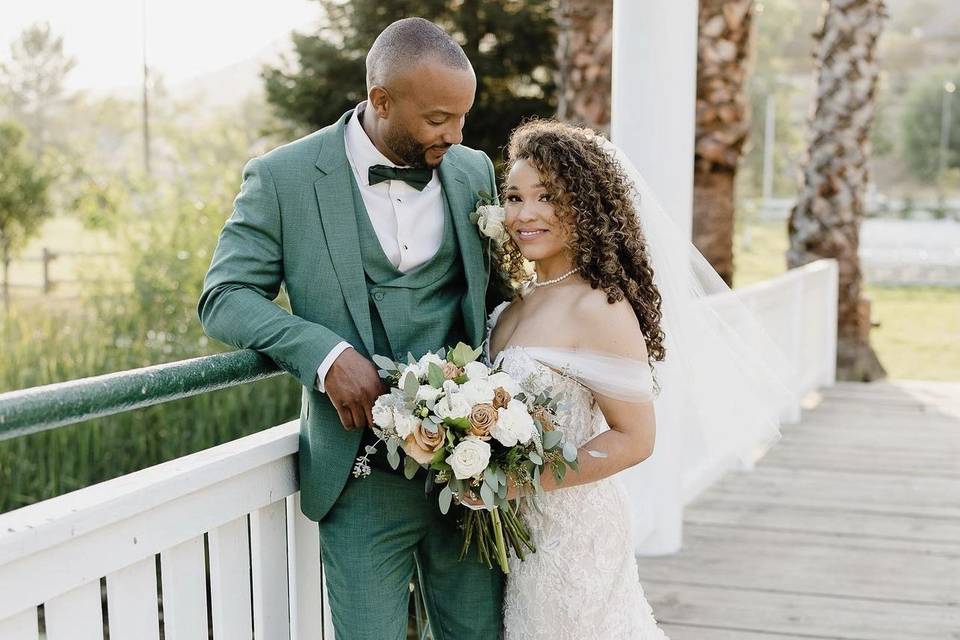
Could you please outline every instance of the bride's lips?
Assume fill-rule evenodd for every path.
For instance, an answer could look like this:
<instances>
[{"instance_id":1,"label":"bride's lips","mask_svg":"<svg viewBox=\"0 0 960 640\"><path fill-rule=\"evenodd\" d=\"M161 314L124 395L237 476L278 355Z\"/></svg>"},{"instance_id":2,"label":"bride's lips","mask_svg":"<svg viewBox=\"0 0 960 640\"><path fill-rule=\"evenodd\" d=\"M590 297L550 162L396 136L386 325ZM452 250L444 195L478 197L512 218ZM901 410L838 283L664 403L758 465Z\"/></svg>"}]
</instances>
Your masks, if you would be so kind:
<instances>
[{"instance_id":1,"label":"bride's lips","mask_svg":"<svg viewBox=\"0 0 960 640\"><path fill-rule=\"evenodd\" d=\"M520 229L515 232L518 241L523 242L528 242L535 241L550 232L545 229Z\"/></svg>"}]
</instances>

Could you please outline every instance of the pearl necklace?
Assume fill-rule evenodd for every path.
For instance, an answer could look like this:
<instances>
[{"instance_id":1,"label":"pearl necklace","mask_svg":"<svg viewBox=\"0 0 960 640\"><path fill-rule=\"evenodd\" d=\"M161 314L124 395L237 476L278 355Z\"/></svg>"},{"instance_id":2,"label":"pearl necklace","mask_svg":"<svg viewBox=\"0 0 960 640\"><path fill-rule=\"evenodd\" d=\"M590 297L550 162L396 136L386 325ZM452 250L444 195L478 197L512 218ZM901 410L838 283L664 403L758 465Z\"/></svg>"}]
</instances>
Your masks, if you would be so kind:
<instances>
[{"instance_id":1,"label":"pearl necklace","mask_svg":"<svg viewBox=\"0 0 960 640\"><path fill-rule=\"evenodd\" d=\"M535 280L531 281L530 284L533 289L544 287L550 285L555 284L565 279L575 273L579 271L579 268L574 268L574 269L556 278L542 282L538 282Z\"/></svg>"}]
</instances>

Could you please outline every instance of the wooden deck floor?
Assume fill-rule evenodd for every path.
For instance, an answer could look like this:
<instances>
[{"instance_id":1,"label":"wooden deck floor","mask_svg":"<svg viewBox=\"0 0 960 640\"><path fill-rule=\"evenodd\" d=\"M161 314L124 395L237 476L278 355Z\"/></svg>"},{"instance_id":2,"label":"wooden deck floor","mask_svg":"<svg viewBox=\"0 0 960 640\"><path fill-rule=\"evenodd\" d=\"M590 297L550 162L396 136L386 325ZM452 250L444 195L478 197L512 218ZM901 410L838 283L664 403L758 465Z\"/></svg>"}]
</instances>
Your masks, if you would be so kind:
<instances>
[{"instance_id":1,"label":"wooden deck floor","mask_svg":"<svg viewBox=\"0 0 960 640\"><path fill-rule=\"evenodd\" d=\"M656 616L672 640L797 640L804 639L889 640L960 639L960 383L888 382L869 384L844 383L825 391L800 424L785 427L783 440L750 472L731 472L686 510L683 551L671 557L640 558L641 579Z\"/></svg>"}]
</instances>

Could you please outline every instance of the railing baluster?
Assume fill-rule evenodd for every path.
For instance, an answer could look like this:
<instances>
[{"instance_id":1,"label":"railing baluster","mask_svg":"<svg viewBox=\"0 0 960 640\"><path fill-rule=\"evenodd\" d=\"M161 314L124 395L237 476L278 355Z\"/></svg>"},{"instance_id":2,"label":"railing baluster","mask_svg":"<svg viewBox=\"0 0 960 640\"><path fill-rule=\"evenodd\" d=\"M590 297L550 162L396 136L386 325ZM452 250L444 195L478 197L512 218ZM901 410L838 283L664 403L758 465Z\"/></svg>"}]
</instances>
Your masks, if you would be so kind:
<instances>
[{"instance_id":1,"label":"railing baluster","mask_svg":"<svg viewBox=\"0 0 960 640\"><path fill-rule=\"evenodd\" d=\"M299 491L287 498L288 546L290 582L290 603L291 637L295 640L316 640L323 639L323 616L321 607L316 606L321 602L321 575L318 524L304 516L300 507L300 495Z\"/></svg>"},{"instance_id":2,"label":"railing baluster","mask_svg":"<svg viewBox=\"0 0 960 640\"><path fill-rule=\"evenodd\" d=\"M280 499L250 514L251 553L253 585L253 606L255 635L258 639L271 640L288 638L290 634L286 537L286 516L285 499Z\"/></svg>"},{"instance_id":3,"label":"railing baluster","mask_svg":"<svg viewBox=\"0 0 960 640\"><path fill-rule=\"evenodd\" d=\"M150 556L129 566L107 575L108 621L110 640L159 640L157 577L155 556Z\"/></svg>"},{"instance_id":4,"label":"railing baluster","mask_svg":"<svg viewBox=\"0 0 960 640\"><path fill-rule=\"evenodd\" d=\"M208 640L205 570L203 539L201 535L161 552L163 619L165 640Z\"/></svg>"},{"instance_id":5,"label":"railing baluster","mask_svg":"<svg viewBox=\"0 0 960 640\"><path fill-rule=\"evenodd\" d=\"M253 636L251 598L249 541L247 516L243 515L209 532L210 581L214 640L250 640Z\"/></svg>"},{"instance_id":6,"label":"railing baluster","mask_svg":"<svg viewBox=\"0 0 960 640\"><path fill-rule=\"evenodd\" d=\"M49 601L44 605L47 640L103 640L103 619L102 614L100 580L96 579Z\"/></svg>"}]
</instances>

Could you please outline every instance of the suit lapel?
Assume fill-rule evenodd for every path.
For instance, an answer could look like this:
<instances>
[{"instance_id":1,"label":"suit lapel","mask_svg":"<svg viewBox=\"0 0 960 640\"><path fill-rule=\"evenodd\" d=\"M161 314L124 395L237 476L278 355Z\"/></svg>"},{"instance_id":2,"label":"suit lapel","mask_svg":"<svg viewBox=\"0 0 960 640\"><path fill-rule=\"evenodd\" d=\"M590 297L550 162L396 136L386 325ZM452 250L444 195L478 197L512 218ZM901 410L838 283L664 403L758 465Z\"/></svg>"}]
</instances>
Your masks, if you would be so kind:
<instances>
[{"instance_id":1,"label":"suit lapel","mask_svg":"<svg viewBox=\"0 0 960 640\"><path fill-rule=\"evenodd\" d=\"M462 258L467 284L467 294L464 298L462 306L467 332L472 345L477 347L484 338L485 307L484 302L487 283L487 272L484 262L484 248L477 228L469 219L469 215L475 207L477 196L471 192L469 181L463 171L452 162L453 158L448 157L440 164L439 175L445 198L450 209Z\"/></svg>"},{"instance_id":2,"label":"suit lapel","mask_svg":"<svg viewBox=\"0 0 960 640\"><path fill-rule=\"evenodd\" d=\"M375 349L364 273L361 255L356 210L352 187L353 175L345 153L344 136L344 126L353 111L346 113L326 134L316 165L324 175L314 182L321 220L327 245L347 307L367 350L371 355Z\"/></svg>"}]
</instances>

